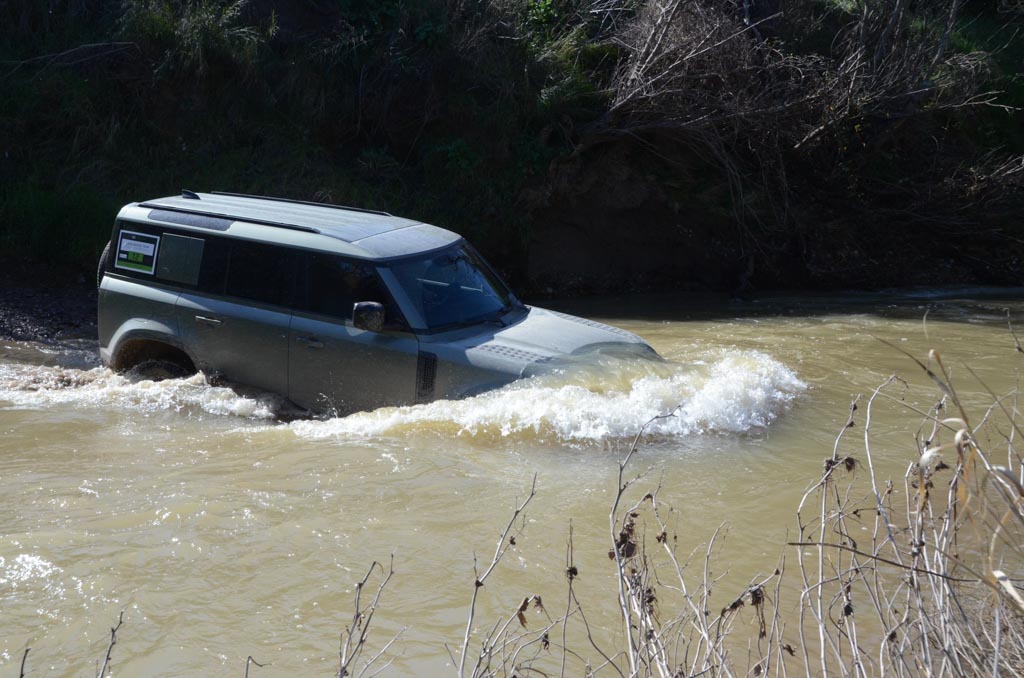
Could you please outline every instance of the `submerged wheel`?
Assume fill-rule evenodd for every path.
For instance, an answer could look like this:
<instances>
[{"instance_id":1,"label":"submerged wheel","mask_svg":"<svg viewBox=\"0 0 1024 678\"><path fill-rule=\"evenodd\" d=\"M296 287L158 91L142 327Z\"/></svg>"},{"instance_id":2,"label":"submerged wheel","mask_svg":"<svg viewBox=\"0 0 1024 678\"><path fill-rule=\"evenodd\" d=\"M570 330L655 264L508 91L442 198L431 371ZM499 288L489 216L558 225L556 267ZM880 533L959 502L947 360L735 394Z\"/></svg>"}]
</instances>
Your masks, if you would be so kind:
<instances>
[{"instance_id":1,"label":"submerged wheel","mask_svg":"<svg viewBox=\"0 0 1024 678\"><path fill-rule=\"evenodd\" d=\"M142 361L125 372L125 377L134 382L146 380L159 381L186 377L191 374L187 368L173 361L162 359L150 359Z\"/></svg>"},{"instance_id":2,"label":"submerged wheel","mask_svg":"<svg viewBox=\"0 0 1024 678\"><path fill-rule=\"evenodd\" d=\"M97 288L99 288L106 268L109 257L111 245L111 241L108 241L103 250L99 260L97 271Z\"/></svg>"}]
</instances>

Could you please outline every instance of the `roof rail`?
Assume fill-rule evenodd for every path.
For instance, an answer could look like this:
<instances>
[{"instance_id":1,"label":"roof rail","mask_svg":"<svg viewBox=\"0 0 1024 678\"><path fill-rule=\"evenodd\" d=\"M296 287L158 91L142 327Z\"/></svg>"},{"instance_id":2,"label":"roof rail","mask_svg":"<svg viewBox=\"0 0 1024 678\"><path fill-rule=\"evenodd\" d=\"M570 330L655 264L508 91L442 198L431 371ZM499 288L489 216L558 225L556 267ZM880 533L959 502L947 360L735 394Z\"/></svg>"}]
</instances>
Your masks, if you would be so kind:
<instances>
[{"instance_id":1,"label":"roof rail","mask_svg":"<svg viewBox=\"0 0 1024 678\"><path fill-rule=\"evenodd\" d=\"M229 192L215 191L210 192L214 195L258 199L295 204L324 207L327 208L373 214L383 216L392 217L393 215L387 212L376 210L338 205L326 203L274 197Z\"/></svg>"},{"instance_id":2,"label":"roof rail","mask_svg":"<svg viewBox=\"0 0 1024 678\"><path fill-rule=\"evenodd\" d=\"M204 209L195 209L172 206L151 202L145 202L138 205L144 208L165 210L179 213L200 215L225 219L233 222L238 221L282 228L298 231L320 234L321 232L317 229L312 227L265 220L236 216Z\"/></svg>"}]
</instances>

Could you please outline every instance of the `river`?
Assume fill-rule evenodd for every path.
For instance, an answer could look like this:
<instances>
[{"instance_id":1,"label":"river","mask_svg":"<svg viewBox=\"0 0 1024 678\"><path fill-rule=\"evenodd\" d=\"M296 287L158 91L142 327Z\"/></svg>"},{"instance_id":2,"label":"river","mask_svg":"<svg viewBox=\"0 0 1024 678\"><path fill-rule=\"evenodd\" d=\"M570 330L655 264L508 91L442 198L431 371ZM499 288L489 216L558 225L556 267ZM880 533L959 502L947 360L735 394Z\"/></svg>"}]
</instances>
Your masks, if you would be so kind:
<instances>
[{"instance_id":1,"label":"river","mask_svg":"<svg viewBox=\"0 0 1024 678\"><path fill-rule=\"evenodd\" d=\"M577 591L599 640L611 644L619 626L607 516L615 495L617 464L642 426L660 413L675 413L648 425L629 471L672 508L680 554L701 549L721 525L715 563L723 605L752 580L771 572L795 526L794 511L802 493L817 480L855 395L868 394L893 373L907 381L876 407L872 444L883 476L900 479L915 453L913 436L922 419L906 406L927 409L938 399L935 387L903 351L925 360L929 349L940 350L968 406L982 408L992 399L967 366L996 394L1016 388L1020 362L1006 316L1024 324L1021 292L967 289L876 294L762 296L742 301L687 295L606 298L541 304L625 328L646 338L670 363L661 366L608 363L590 371L519 384L471 399L379 411L326 420L287 420L274 397L208 386L202 378L133 383L98 366L94 343L88 337L44 344L1 342L0 382L0 673L15 675L27 645L29 676L96 673L121 610L125 613L111 660L115 675L243 675L248 655L265 666L251 668L250 676L329 675L336 669L339 635L351 622L355 584L374 561L395 564L370 631L373 652L401 631L388 653L390 675L452 674L450 655L460 648L474 583L474 554L484 570L501 531L536 477L536 495L516 529L516 543L481 589L475 622L481 629L514 612L525 595L541 595L554 617L565 604L566 542L572 522Z\"/></svg>"}]
</instances>

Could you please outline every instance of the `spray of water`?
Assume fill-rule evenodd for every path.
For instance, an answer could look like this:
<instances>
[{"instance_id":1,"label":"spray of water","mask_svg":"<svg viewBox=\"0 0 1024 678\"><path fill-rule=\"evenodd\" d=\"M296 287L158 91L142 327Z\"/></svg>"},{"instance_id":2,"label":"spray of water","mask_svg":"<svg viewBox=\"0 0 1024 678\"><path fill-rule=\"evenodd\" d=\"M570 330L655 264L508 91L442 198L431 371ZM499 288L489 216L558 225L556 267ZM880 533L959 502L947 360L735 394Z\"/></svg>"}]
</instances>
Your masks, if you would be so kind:
<instances>
[{"instance_id":1,"label":"spray of water","mask_svg":"<svg viewBox=\"0 0 1024 678\"><path fill-rule=\"evenodd\" d=\"M228 387L211 387L201 373L188 378L159 381L133 381L102 367L85 370L51 366L6 364L0 366L0 404L24 408L56 407L111 408L147 412L160 411L203 412L216 415L228 415L256 419L274 419L283 399L269 394L253 397L240 395Z\"/></svg>"},{"instance_id":2,"label":"spray of water","mask_svg":"<svg viewBox=\"0 0 1024 678\"><path fill-rule=\"evenodd\" d=\"M806 387L789 368L761 352L725 351L700 364L660 364L621 361L515 383L505 388L462 401L441 401L413 407L389 408L329 420L293 422L290 426L299 436L308 437L400 435L409 431L433 430L453 435L522 436L581 441L633 436L650 419L670 411L676 415L653 422L647 430L650 434L678 436L718 432L743 432L763 427L779 416Z\"/></svg>"},{"instance_id":3,"label":"spray of water","mask_svg":"<svg viewBox=\"0 0 1024 678\"><path fill-rule=\"evenodd\" d=\"M381 409L332 419L295 421L286 425L298 436L305 438L401 436L412 432L433 432L443 435L502 437L518 436L580 441L631 436L652 417L672 411L675 416L654 422L647 431L656 435L683 436L710 433L741 433L767 426L788 408L796 396L807 388L790 369L762 352L723 350L707 354L700 362L684 364L616 359L514 383L504 388L469 399ZM98 407L137 411L177 411L185 414L202 413L259 420L275 420L287 406L282 398L268 394L243 394L229 388L210 386L201 374L189 378L161 381L132 381L101 367L85 370L51 366L0 364L0 406L31 408L60 407Z\"/></svg>"}]
</instances>

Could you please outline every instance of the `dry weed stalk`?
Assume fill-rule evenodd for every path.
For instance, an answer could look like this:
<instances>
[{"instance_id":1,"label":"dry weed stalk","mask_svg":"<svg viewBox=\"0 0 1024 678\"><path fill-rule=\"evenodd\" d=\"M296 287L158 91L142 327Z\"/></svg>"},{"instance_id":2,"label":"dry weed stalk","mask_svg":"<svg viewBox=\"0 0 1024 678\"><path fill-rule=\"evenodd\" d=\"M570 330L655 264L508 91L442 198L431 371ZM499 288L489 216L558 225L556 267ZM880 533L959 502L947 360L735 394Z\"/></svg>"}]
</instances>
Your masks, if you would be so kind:
<instances>
[{"instance_id":1,"label":"dry weed stalk","mask_svg":"<svg viewBox=\"0 0 1024 678\"><path fill-rule=\"evenodd\" d=\"M460 658L457 663L449 650L449 655L453 663L459 665L458 674L460 678L465 675L466 661L471 640L479 592L508 551L516 545L516 538L512 533L524 511L536 494L536 476L534 476L528 496L518 505L499 537L491 561L482 573L478 570L478 564L474 554L474 584L467 619L466 628L461 648ZM518 619L529 605L532 597L527 597L514 614L503 621L499 619L481 641L481 648L472 672L472 676L491 675L491 669L497 654L503 667L508 658L506 653L510 647L517 647L514 656L518 656L519 638L510 638L513 619ZM537 603L540 604L540 598L536 598ZM518 530L522 531L522 522Z\"/></svg>"},{"instance_id":2,"label":"dry weed stalk","mask_svg":"<svg viewBox=\"0 0 1024 678\"><path fill-rule=\"evenodd\" d=\"M118 620L116 625L110 629L110 640L101 666L97 674L97 678L103 678L106 674L110 661L113 648L117 641L116 635L118 631L123 624L124 620L124 610L122 609L119 614Z\"/></svg>"},{"instance_id":3,"label":"dry weed stalk","mask_svg":"<svg viewBox=\"0 0 1024 678\"><path fill-rule=\"evenodd\" d=\"M913 359L938 387L943 396L929 412L916 411L925 421L915 437L916 447L901 484L888 480L881 482L872 449L871 415L878 397L895 399L886 392L903 381L892 376L875 390L866 404L862 459L840 453L844 433L855 426L856 400L818 483L805 494L798 510L798 562L803 584L800 614L802 655L806 674L849 676L883 675L912 676L1019 675L1024 668L1024 609L1018 589L1024 570L1024 493L1021 460L1013 441L1019 434L1016 394L997 398L974 426L939 355L932 351L927 362ZM1006 445L1006 467L993 464L994 452L981 441L995 437ZM871 492L860 492L857 470L867 473ZM998 411L1006 421L994 421Z\"/></svg>"},{"instance_id":4,"label":"dry weed stalk","mask_svg":"<svg viewBox=\"0 0 1024 678\"><path fill-rule=\"evenodd\" d=\"M550 665L556 661L552 647L558 653L559 675L565 676L569 659L578 664L588 676L605 667L615 668L615 657L610 657L596 643L575 592L573 583L578 575L574 562L572 527L570 523L566 557L567 596L565 612L561 617L553 618L546 609L540 595L526 594L519 605L506 616L499 617L478 639L480 649L469 675L478 678L498 676L550 675ZM479 593L509 550L516 546L516 537L521 536L525 521L524 511L536 494L536 477L534 477L528 496L518 504L499 537L490 563L481 574L474 558L474 588L468 613L460 660L456 661L450 648L446 647L453 665L457 665L459 677L466 675L467 667L466 663L472 638ZM584 627L590 646L596 651L602 662L597 668L592 667L588 659L566 643L566 631L569 620L575 617L579 618ZM531 609L544 616L544 622L539 628L529 629L526 614ZM561 636L560 645L555 639Z\"/></svg>"},{"instance_id":5,"label":"dry weed stalk","mask_svg":"<svg viewBox=\"0 0 1024 678\"><path fill-rule=\"evenodd\" d=\"M246 660L244 678L249 678L250 667L253 666L260 668L267 666L267 664L257 662L250 654Z\"/></svg>"},{"instance_id":6,"label":"dry weed stalk","mask_svg":"<svg viewBox=\"0 0 1024 678\"><path fill-rule=\"evenodd\" d=\"M612 546L608 556L615 562L619 592L618 598L625 638L621 644L627 656L629 676L734 676L737 670L726 646L738 611L749 602L757 621L756 659L748 660L750 671L759 676L769 666L772 653L783 646L781 621L775 603L780 595L778 587L784 566L782 560L772 574L755 580L715 614L710 598L719 579L713 575L712 565L722 527L715 530L704 550L699 582L695 587L687 584L687 568L697 549L683 562L676 552L679 536L664 515L675 511L663 506L658 499L659 488L644 494L624 511L619 510L625 496L642 474L624 481L626 467L635 455L644 430L653 420L674 415L670 413L653 419L642 428L619 465L617 492L610 514ZM651 523L657 531L654 537L655 547L647 543L647 528ZM774 578L776 586L771 597L766 591L766 587ZM772 608L769 623L768 606Z\"/></svg>"},{"instance_id":7,"label":"dry weed stalk","mask_svg":"<svg viewBox=\"0 0 1024 678\"><path fill-rule=\"evenodd\" d=\"M363 578L356 585L354 600L354 610L351 624L342 632L340 641L338 678L352 675L366 645L371 623L379 605L382 593L394 574L394 558L392 554L386 573L381 564L374 561ZM393 637L375 654L366 661L356 675L363 676L373 666L375 675L391 664L390 659L379 666L375 666L402 633L404 629ZM362 604L362 592L376 570L380 570L382 578L370 603L364 608Z\"/></svg>"}]
</instances>

